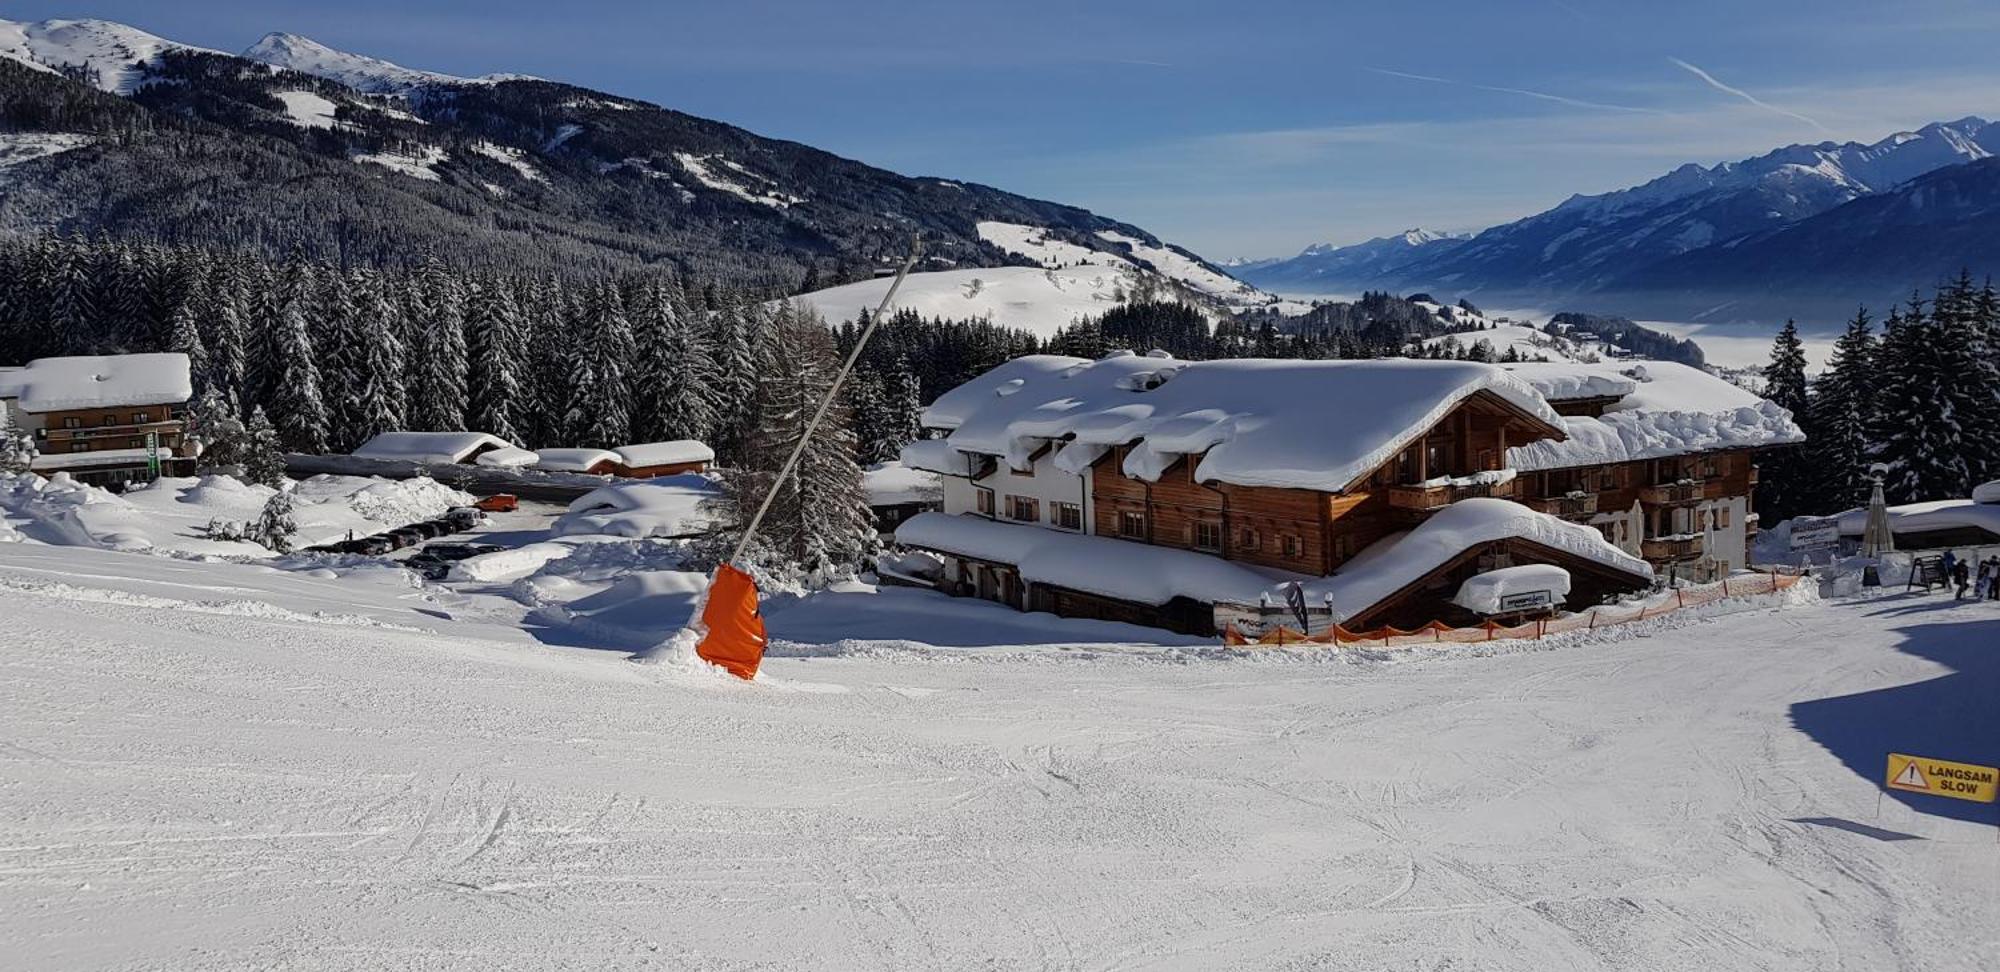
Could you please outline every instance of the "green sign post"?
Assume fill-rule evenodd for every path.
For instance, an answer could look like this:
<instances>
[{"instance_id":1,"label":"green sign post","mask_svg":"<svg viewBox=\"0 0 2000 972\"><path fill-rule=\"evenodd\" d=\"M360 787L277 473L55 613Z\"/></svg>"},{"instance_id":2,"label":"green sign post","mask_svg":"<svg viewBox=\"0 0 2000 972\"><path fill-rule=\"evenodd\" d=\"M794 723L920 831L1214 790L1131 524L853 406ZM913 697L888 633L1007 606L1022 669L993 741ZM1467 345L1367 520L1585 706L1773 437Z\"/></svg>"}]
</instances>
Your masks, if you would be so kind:
<instances>
[{"instance_id":1,"label":"green sign post","mask_svg":"<svg viewBox=\"0 0 2000 972\"><path fill-rule=\"evenodd\" d=\"M151 478L156 479L160 476L160 468L158 434L154 432L147 432L145 438L147 454L148 471Z\"/></svg>"}]
</instances>

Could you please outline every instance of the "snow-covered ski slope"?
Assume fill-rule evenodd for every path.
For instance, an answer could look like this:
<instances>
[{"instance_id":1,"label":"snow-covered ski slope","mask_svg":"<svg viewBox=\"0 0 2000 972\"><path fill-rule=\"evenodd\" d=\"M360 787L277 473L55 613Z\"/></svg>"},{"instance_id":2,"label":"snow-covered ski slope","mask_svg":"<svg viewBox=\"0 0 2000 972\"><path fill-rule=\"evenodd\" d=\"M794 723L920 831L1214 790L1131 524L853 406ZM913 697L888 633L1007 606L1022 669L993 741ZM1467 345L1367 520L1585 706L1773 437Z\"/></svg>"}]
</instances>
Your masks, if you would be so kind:
<instances>
[{"instance_id":1,"label":"snow-covered ski slope","mask_svg":"<svg viewBox=\"0 0 2000 972\"><path fill-rule=\"evenodd\" d=\"M1989 970L2000 903L1990 805L1877 801L1880 753L1895 749L1969 760L1993 735L2000 613L1922 596L1767 609L1631 636L1443 655L1342 656L1091 647L933 650L880 641L804 645L871 622L871 609L824 599L810 624L788 626L760 684L627 662L623 652L545 645L474 606L387 583L338 581L262 567L0 543L0 707L0 952L17 968L1248 969ZM904 592L967 618L1031 615Z\"/></svg>"}]
</instances>

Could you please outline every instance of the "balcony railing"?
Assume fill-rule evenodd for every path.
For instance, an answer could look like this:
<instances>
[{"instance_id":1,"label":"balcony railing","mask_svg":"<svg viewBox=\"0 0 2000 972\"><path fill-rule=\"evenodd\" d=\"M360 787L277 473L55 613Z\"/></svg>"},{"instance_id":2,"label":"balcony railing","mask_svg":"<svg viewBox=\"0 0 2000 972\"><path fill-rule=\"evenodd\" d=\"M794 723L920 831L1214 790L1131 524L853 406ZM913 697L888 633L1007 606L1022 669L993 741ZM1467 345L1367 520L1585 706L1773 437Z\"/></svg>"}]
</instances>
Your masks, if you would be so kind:
<instances>
[{"instance_id":1,"label":"balcony railing","mask_svg":"<svg viewBox=\"0 0 2000 972\"><path fill-rule=\"evenodd\" d=\"M1708 494L1710 483L1706 481L1683 481L1674 483L1646 486L1641 488L1639 498L1642 504L1657 506L1683 504L1697 502L1710 498Z\"/></svg>"},{"instance_id":2,"label":"balcony railing","mask_svg":"<svg viewBox=\"0 0 2000 972\"><path fill-rule=\"evenodd\" d=\"M1539 512L1566 518L1592 516L1598 512L1598 493L1582 493L1580 494L1539 498L1528 501L1527 505Z\"/></svg>"},{"instance_id":3,"label":"balcony railing","mask_svg":"<svg viewBox=\"0 0 2000 972\"><path fill-rule=\"evenodd\" d=\"M1395 509L1422 512L1440 509L1463 499L1485 497L1514 498L1518 493L1517 480L1498 483L1442 484L1429 486L1418 484L1392 485L1389 490L1390 506Z\"/></svg>"},{"instance_id":4,"label":"balcony railing","mask_svg":"<svg viewBox=\"0 0 2000 972\"><path fill-rule=\"evenodd\" d=\"M1702 535L1653 538L1645 539L1642 543L1642 555L1646 560L1664 562L1694 559L1702 556L1705 547Z\"/></svg>"},{"instance_id":5,"label":"balcony railing","mask_svg":"<svg viewBox=\"0 0 2000 972\"><path fill-rule=\"evenodd\" d=\"M41 430L45 439L72 440L91 439L116 436L120 437L141 435L151 432L163 435L179 434L184 431L182 421L160 421L134 424L85 426L74 428L49 428Z\"/></svg>"}]
</instances>

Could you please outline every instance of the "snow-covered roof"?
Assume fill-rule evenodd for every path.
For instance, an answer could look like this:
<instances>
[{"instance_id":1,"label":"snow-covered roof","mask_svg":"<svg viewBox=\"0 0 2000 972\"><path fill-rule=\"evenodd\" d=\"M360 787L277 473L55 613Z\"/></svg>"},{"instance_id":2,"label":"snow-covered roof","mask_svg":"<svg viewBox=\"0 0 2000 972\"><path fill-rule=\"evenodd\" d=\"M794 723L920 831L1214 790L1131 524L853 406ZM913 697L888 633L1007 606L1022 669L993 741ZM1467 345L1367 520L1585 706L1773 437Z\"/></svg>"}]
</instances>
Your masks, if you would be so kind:
<instances>
[{"instance_id":1,"label":"snow-covered roof","mask_svg":"<svg viewBox=\"0 0 2000 972\"><path fill-rule=\"evenodd\" d=\"M1163 604L1179 595L1203 602L1253 603L1263 596L1283 597L1279 588L1290 581L1300 581L1310 604L1328 603L1337 619L1349 618L1376 605L1475 545L1511 538L1525 539L1649 581L1653 575L1650 565L1608 543L1599 531L1501 499L1477 498L1452 504L1413 530L1378 541L1329 577L1316 578L1230 561L1209 554L945 513L922 513L897 528L896 539L900 544L1016 565L1023 579L1148 604Z\"/></svg>"},{"instance_id":2,"label":"snow-covered roof","mask_svg":"<svg viewBox=\"0 0 2000 972\"><path fill-rule=\"evenodd\" d=\"M427 432L417 431L392 431L376 434L351 454L361 458L429 463L462 463L481 449L512 449L519 448L494 435L478 432L460 431Z\"/></svg>"},{"instance_id":3,"label":"snow-covered roof","mask_svg":"<svg viewBox=\"0 0 2000 972\"><path fill-rule=\"evenodd\" d=\"M640 467L714 461L714 450L698 440L685 439L621 446L614 450L627 467Z\"/></svg>"},{"instance_id":4,"label":"snow-covered roof","mask_svg":"<svg viewBox=\"0 0 2000 972\"><path fill-rule=\"evenodd\" d=\"M1950 499L1887 507L1890 530L1894 535L1958 529L1981 529L2000 537L2000 504L1964 499ZM1860 537L1865 531L1867 512L1865 507L1846 511L1838 516L1838 527L1842 535Z\"/></svg>"},{"instance_id":5,"label":"snow-covered roof","mask_svg":"<svg viewBox=\"0 0 2000 972\"><path fill-rule=\"evenodd\" d=\"M1578 416L1563 419L1569 435L1566 441L1540 440L1508 449L1507 465L1525 471L1613 463L1725 449L1768 447L1805 441L1803 433L1787 409L1703 370L1670 361L1628 361L1615 364L1541 363L1503 365L1552 400L1621 395L1601 417Z\"/></svg>"},{"instance_id":6,"label":"snow-covered roof","mask_svg":"<svg viewBox=\"0 0 2000 972\"><path fill-rule=\"evenodd\" d=\"M1532 510L1515 502L1494 498L1473 498L1449 505L1409 532L1380 540L1343 565L1332 577L1306 585L1308 595L1317 599L1330 595L1335 617L1345 619L1369 608L1475 545L1516 537L1561 551L1649 581L1654 574L1649 564L1609 543L1598 530Z\"/></svg>"},{"instance_id":7,"label":"snow-covered roof","mask_svg":"<svg viewBox=\"0 0 2000 972\"><path fill-rule=\"evenodd\" d=\"M863 472L863 487L869 506L884 506L937 501L941 499L942 488L938 473L893 461L872 466Z\"/></svg>"},{"instance_id":8,"label":"snow-covered roof","mask_svg":"<svg viewBox=\"0 0 2000 972\"><path fill-rule=\"evenodd\" d=\"M609 450L589 448L546 448L537 450L538 459L533 468L555 471L585 472L604 463L618 464L622 459L618 453Z\"/></svg>"},{"instance_id":9,"label":"snow-covered roof","mask_svg":"<svg viewBox=\"0 0 2000 972\"><path fill-rule=\"evenodd\" d=\"M1978 485L1973 490L1971 496L1973 502L1983 504L2000 504L2000 480L1995 480Z\"/></svg>"},{"instance_id":10,"label":"snow-covered roof","mask_svg":"<svg viewBox=\"0 0 2000 972\"><path fill-rule=\"evenodd\" d=\"M17 398L23 412L47 412L97 408L184 403L192 396L189 359L181 353L146 353L138 354L36 358L23 367L0 371L0 398Z\"/></svg>"},{"instance_id":11,"label":"snow-covered roof","mask_svg":"<svg viewBox=\"0 0 2000 972\"><path fill-rule=\"evenodd\" d=\"M491 450L480 454L476 457L475 464L495 468L520 468L534 465L540 459L536 452L510 446Z\"/></svg>"},{"instance_id":12,"label":"snow-covered roof","mask_svg":"<svg viewBox=\"0 0 2000 972\"><path fill-rule=\"evenodd\" d=\"M972 475L973 456L952 448L945 439L924 439L911 442L903 447L900 458L903 466L951 476L968 477Z\"/></svg>"},{"instance_id":13,"label":"snow-covered roof","mask_svg":"<svg viewBox=\"0 0 2000 972\"><path fill-rule=\"evenodd\" d=\"M1045 442L1069 438L1084 446L1132 445L1123 472L1152 481L1183 455L1202 454L1195 478L1237 484L1340 491L1399 452L1469 396L1485 392L1559 431L1562 419L1526 382L1495 366L1471 362L1416 360L1325 361L1238 359L1191 362L1126 352L1095 360L1039 354L1012 360L944 394L924 412L926 425L950 430L947 443L961 452L999 456L1019 470Z\"/></svg>"},{"instance_id":14,"label":"snow-covered roof","mask_svg":"<svg viewBox=\"0 0 2000 972\"><path fill-rule=\"evenodd\" d=\"M1480 615L1499 614L1506 599L1521 594L1547 592L1552 596L1551 605L1561 605L1571 590L1571 576L1565 568L1550 564L1524 564L1500 568L1470 577L1460 585L1452 603Z\"/></svg>"}]
</instances>

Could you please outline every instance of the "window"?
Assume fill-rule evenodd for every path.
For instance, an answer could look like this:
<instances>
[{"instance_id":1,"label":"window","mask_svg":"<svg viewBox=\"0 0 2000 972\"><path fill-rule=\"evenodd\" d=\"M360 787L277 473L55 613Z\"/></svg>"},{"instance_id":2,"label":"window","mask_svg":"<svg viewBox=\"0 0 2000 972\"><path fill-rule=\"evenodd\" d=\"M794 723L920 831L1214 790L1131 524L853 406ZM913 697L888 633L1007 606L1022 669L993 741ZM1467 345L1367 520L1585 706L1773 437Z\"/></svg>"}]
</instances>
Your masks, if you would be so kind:
<instances>
[{"instance_id":1,"label":"window","mask_svg":"<svg viewBox=\"0 0 2000 972\"><path fill-rule=\"evenodd\" d=\"M68 429L78 429L81 425L81 421L80 417L74 416L65 416L62 420L63 428Z\"/></svg>"},{"instance_id":2,"label":"window","mask_svg":"<svg viewBox=\"0 0 2000 972\"><path fill-rule=\"evenodd\" d=\"M146 448L146 440L142 437L134 437L129 440L129 448L138 449Z\"/></svg>"},{"instance_id":3,"label":"window","mask_svg":"<svg viewBox=\"0 0 2000 972\"><path fill-rule=\"evenodd\" d=\"M1714 512L1714 520L1713 524L1716 529L1727 529L1730 525L1730 508L1726 507L1718 507Z\"/></svg>"},{"instance_id":4,"label":"window","mask_svg":"<svg viewBox=\"0 0 2000 972\"><path fill-rule=\"evenodd\" d=\"M1223 530L1220 524L1212 521L1196 521L1192 528L1194 549L1220 552L1222 545Z\"/></svg>"},{"instance_id":5,"label":"window","mask_svg":"<svg viewBox=\"0 0 2000 972\"><path fill-rule=\"evenodd\" d=\"M1450 451L1449 442L1434 442L1426 445L1426 462L1428 475L1433 478L1449 474L1447 461Z\"/></svg>"},{"instance_id":6,"label":"window","mask_svg":"<svg viewBox=\"0 0 2000 972\"><path fill-rule=\"evenodd\" d=\"M1261 537L1258 531L1254 529L1246 528L1240 532L1238 546L1239 551L1261 552Z\"/></svg>"},{"instance_id":7,"label":"window","mask_svg":"<svg viewBox=\"0 0 2000 972\"><path fill-rule=\"evenodd\" d=\"M976 512L981 515L993 516L995 508L993 490L981 487L975 487L975 498Z\"/></svg>"},{"instance_id":8,"label":"window","mask_svg":"<svg viewBox=\"0 0 2000 972\"><path fill-rule=\"evenodd\" d=\"M1287 534L1282 537L1281 544L1283 555L1287 557L1298 557L1302 555L1302 541L1299 536L1292 534Z\"/></svg>"},{"instance_id":9,"label":"window","mask_svg":"<svg viewBox=\"0 0 2000 972\"><path fill-rule=\"evenodd\" d=\"M1062 502L1052 502L1051 507L1052 521L1057 527L1070 530L1081 530L1081 507L1077 504Z\"/></svg>"},{"instance_id":10,"label":"window","mask_svg":"<svg viewBox=\"0 0 2000 972\"><path fill-rule=\"evenodd\" d=\"M148 423L148 414L142 411L132 413L131 424L138 425Z\"/></svg>"},{"instance_id":11,"label":"window","mask_svg":"<svg viewBox=\"0 0 2000 972\"><path fill-rule=\"evenodd\" d=\"M115 413L107 413L102 418L101 425L105 427L112 427L119 424L119 420Z\"/></svg>"},{"instance_id":12,"label":"window","mask_svg":"<svg viewBox=\"0 0 2000 972\"><path fill-rule=\"evenodd\" d=\"M1601 491L1608 491L1616 489L1617 476L1613 470L1607 469L1601 473L1599 478Z\"/></svg>"},{"instance_id":13,"label":"window","mask_svg":"<svg viewBox=\"0 0 2000 972\"><path fill-rule=\"evenodd\" d=\"M1119 517L1119 532L1120 536L1131 539L1145 539L1147 535L1146 518L1143 513L1131 512L1120 512Z\"/></svg>"},{"instance_id":14,"label":"window","mask_svg":"<svg viewBox=\"0 0 2000 972\"><path fill-rule=\"evenodd\" d=\"M1711 479L1717 478L1719 473L1719 468L1717 460L1710 458L1704 461L1703 470L1703 474L1704 478Z\"/></svg>"},{"instance_id":15,"label":"window","mask_svg":"<svg viewBox=\"0 0 2000 972\"><path fill-rule=\"evenodd\" d=\"M1027 522L1039 522L1040 518L1039 507L1039 500L1033 498L1009 495L1006 498L1008 514L1008 518L1018 521Z\"/></svg>"},{"instance_id":16,"label":"window","mask_svg":"<svg viewBox=\"0 0 2000 972\"><path fill-rule=\"evenodd\" d=\"M91 443L87 441L78 441L70 443L70 451L74 453L91 452Z\"/></svg>"}]
</instances>

